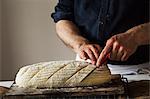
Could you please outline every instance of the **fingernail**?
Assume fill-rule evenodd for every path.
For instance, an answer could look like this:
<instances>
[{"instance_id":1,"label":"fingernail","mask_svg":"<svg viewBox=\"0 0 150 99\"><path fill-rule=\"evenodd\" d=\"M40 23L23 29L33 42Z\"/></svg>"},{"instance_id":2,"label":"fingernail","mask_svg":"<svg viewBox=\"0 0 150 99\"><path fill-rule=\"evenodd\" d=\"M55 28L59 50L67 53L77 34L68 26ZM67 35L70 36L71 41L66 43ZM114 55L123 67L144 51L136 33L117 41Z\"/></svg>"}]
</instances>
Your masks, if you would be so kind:
<instances>
[{"instance_id":1,"label":"fingernail","mask_svg":"<svg viewBox=\"0 0 150 99\"><path fill-rule=\"evenodd\" d=\"M86 57L82 58L85 60L86 60Z\"/></svg>"},{"instance_id":2,"label":"fingernail","mask_svg":"<svg viewBox=\"0 0 150 99\"><path fill-rule=\"evenodd\" d=\"M100 65L99 64L95 64L97 65L95 66L99 68Z\"/></svg>"},{"instance_id":3,"label":"fingernail","mask_svg":"<svg viewBox=\"0 0 150 99\"><path fill-rule=\"evenodd\" d=\"M99 63L99 66L101 66L101 63Z\"/></svg>"},{"instance_id":4,"label":"fingernail","mask_svg":"<svg viewBox=\"0 0 150 99\"><path fill-rule=\"evenodd\" d=\"M90 62L94 65L97 63L94 61Z\"/></svg>"}]
</instances>

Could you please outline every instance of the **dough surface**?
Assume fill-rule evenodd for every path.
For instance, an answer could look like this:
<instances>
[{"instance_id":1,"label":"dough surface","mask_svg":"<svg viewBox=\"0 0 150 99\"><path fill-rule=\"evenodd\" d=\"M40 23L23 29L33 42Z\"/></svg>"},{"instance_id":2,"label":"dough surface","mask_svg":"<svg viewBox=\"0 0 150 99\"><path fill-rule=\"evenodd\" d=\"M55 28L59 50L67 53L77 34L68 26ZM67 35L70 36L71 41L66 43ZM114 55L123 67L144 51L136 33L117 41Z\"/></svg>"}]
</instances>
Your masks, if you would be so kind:
<instances>
[{"instance_id":1,"label":"dough surface","mask_svg":"<svg viewBox=\"0 0 150 99\"><path fill-rule=\"evenodd\" d=\"M17 74L16 77L15 81L16 83L19 87L32 88L50 88L67 87L86 86L91 86L98 85L109 82L111 78L111 74L110 71L106 65L105 66L103 65L101 69L102 70L98 70L95 65L90 64L90 63L78 61L52 61L50 62L45 62L29 65L21 68Z\"/></svg>"}]
</instances>

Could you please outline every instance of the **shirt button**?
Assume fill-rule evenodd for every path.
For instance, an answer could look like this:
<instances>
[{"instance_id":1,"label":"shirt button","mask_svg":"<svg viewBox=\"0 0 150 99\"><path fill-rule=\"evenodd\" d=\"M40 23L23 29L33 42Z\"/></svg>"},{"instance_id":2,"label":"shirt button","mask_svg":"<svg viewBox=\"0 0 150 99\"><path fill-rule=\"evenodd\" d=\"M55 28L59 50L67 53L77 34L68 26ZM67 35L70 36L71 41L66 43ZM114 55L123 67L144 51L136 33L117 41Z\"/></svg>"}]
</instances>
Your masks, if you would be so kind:
<instances>
[{"instance_id":1,"label":"shirt button","mask_svg":"<svg viewBox=\"0 0 150 99\"><path fill-rule=\"evenodd\" d=\"M109 20L110 20L110 15L106 15L106 19Z\"/></svg>"},{"instance_id":2,"label":"shirt button","mask_svg":"<svg viewBox=\"0 0 150 99\"><path fill-rule=\"evenodd\" d=\"M109 18L110 17L107 13L106 17Z\"/></svg>"},{"instance_id":3,"label":"shirt button","mask_svg":"<svg viewBox=\"0 0 150 99\"><path fill-rule=\"evenodd\" d=\"M101 21L100 20L100 24L103 25L105 23Z\"/></svg>"}]
</instances>

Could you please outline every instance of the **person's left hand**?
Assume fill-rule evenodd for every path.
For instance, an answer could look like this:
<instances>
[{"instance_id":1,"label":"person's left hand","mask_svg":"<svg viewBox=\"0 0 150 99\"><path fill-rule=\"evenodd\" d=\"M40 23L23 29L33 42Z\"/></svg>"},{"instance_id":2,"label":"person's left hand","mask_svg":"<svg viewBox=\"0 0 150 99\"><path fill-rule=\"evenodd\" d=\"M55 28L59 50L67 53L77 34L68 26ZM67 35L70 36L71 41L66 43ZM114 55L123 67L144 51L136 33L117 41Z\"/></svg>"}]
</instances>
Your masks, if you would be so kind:
<instances>
[{"instance_id":1,"label":"person's left hand","mask_svg":"<svg viewBox=\"0 0 150 99\"><path fill-rule=\"evenodd\" d=\"M109 39L107 40L106 44L99 57L96 64L98 66L102 65L103 58L104 60L109 53L110 53L110 57L109 58L110 60L121 61L126 61L129 57L130 56L135 52L138 46L138 45L135 40L136 40L134 36L134 32L133 34L131 30L131 32L129 31L128 33L128 31L125 33L121 33L113 36Z\"/></svg>"}]
</instances>

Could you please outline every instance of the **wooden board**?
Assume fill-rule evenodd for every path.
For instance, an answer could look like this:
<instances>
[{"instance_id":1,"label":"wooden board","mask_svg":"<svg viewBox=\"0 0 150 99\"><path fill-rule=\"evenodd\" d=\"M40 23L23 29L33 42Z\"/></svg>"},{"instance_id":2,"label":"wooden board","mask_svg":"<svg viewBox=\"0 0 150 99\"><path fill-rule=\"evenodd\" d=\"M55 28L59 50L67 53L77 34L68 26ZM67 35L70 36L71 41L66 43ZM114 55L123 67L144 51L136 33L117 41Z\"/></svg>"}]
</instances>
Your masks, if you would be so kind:
<instances>
[{"instance_id":1,"label":"wooden board","mask_svg":"<svg viewBox=\"0 0 150 99\"><path fill-rule=\"evenodd\" d=\"M12 86L10 90L7 90L9 91L5 93L6 96L15 95L51 95L49 94L53 95L56 95L60 94L58 95L69 96L67 95L72 96L76 96L93 95L109 95L120 94L124 94L125 90L124 89L123 81L122 83L120 75L112 75L112 79L111 82L100 86L87 87L83 87L67 88L51 89L38 89L20 88L15 85Z\"/></svg>"},{"instance_id":2,"label":"wooden board","mask_svg":"<svg viewBox=\"0 0 150 99\"><path fill-rule=\"evenodd\" d=\"M51 96L81 96L98 95L117 95L124 94L125 90L123 82L122 83L120 75L113 75L112 78L111 82L106 84L101 85L101 86L85 87L68 88L51 89L38 89L24 88L20 88L15 85L14 85L8 90L9 91L5 93L4 97L17 96L27 96L25 97L34 96L44 97Z\"/></svg>"}]
</instances>

